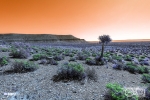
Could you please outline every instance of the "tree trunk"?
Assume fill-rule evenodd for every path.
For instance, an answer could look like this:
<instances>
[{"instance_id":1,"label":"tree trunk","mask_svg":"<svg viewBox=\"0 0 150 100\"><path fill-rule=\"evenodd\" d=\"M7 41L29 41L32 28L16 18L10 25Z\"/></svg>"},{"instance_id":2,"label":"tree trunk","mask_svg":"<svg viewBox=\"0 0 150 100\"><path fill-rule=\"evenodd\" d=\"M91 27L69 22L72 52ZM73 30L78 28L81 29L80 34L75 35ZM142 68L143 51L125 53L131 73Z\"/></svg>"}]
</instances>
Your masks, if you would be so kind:
<instances>
[{"instance_id":1,"label":"tree trunk","mask_svg":"<svg viewBox=\"0 0 150 100\"><path fill-rule=\"evenodd\" d=\"M100 57L100 61L102 57L103 58L104 47L104 43L102 43L102 49Z\"/></svg>"}]
</instances>

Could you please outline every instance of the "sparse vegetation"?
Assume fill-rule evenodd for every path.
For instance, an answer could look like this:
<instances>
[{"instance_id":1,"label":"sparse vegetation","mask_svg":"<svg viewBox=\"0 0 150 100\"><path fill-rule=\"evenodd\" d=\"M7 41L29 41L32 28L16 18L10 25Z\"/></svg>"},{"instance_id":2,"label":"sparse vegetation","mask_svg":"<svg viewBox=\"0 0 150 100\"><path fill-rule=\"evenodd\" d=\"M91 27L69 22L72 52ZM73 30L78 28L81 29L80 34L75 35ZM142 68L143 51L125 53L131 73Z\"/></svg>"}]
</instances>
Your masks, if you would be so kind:
<instances>
[{"instance_id":1,"label":"sparse vegetation","mask_svg":"<svg viewBox=\"0 0 150 100\"><path fill-rule=\"evenodd\" d=\"M134 94L131 98L127 98L132 94L129 90L125 96L124 92L124 88L118 84L110 84L112 83L106 85L106 81L116 81L122 84L129 85L135 85L139 84L146 85L150 83L150 63L149 65L150 57L150 50L148 46L140 46L142 45L130 46L134 44L113 43L113 42L105 46L106 42L102 42L103 47L99 46L99 44L73 44L71 45L65 44L65 46L56 44L51 44L45 45L41 44L36 44L37 46L28 45L17 43L17 45L11 45L11 50L3 50L6 52L2 52L2 49L0 50L2 55L0 58L0 66L5 66L0 68L0 75L5 75L6 78L9 73L5 73L5 69L12 67L12 72L13 72L12 76L23 75L21 74L13 74L16 73L22 73L26 74L30 76L39 75L39 71L41 71L40 75L44 74L44 78L40 77L35 79L40 83L44 82L42 81L47 82L47 76L48 77L53 79L48 81L53 81L57 82L58 81L69 82L64 84L68 86L69 85L76 84L76 80L78 82L86 81L88 79L86 88L94 87L91 93L101 86L105 84L107 88L110 90L110 94L114 100L138 100ZM141 74L141 80L136 80L137 75ZM37 64L40 64L40 70L36 71L35 71L39 67ZM150 92L146 92L146 96L149 97ZM126 80L131 77L135 79L129 79L133 81L129 81ZM27 58L25 59L15 60L17 58ZM78 90L75 91L73 89L73 93L78 93ZM30 73L25 73L32 71L36 72ZM124 71L128 71L131 73L122 72ZM62 85L61 82L56 84ZM150 91L148 87L146 91ZM61 67L61 63L64 63L62 66ZM43 68L45 71L43 74ZM145 82L141 82L142 79ZM77 90L81 86L77 87ZM64 62L69 62L65 64ZM97 91L102 91L101 89ZM93 80L95 81L88 81ZM100 88L105 89L101 87ZM69 81L74 81L70 82Z\"/></svg>"}]
</instances>

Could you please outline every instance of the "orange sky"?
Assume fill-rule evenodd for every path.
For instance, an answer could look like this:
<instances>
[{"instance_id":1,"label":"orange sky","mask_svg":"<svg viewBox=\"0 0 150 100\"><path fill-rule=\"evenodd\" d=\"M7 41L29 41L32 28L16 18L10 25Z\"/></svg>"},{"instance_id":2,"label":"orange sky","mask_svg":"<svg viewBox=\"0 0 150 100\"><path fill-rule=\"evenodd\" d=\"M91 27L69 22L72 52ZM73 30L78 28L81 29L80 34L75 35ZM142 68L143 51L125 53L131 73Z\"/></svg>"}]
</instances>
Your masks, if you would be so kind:
<instances>
[{"instance_id":1,"label":"orange sky","mask_svg":"<svg viewBox=\"0 0 150 100\"><path fill-rule=\"evenodd\" d=\"M92 41L97 41L99 35L107 34L110 35L113 40L130 39L150 39L150 0L0 0L0 33L39 33L62 34L71 34L77 37Z\"/></svg>"}]
</instances>

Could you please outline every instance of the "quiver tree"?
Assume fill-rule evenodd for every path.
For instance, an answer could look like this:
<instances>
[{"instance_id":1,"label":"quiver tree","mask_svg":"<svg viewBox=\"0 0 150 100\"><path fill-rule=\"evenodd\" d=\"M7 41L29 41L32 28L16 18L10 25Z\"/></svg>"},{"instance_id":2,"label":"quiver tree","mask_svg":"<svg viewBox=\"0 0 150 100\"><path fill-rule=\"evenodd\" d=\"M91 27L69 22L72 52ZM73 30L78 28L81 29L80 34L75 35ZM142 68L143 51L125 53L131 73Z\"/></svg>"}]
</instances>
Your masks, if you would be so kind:
<instances>
[{"instance_id":1,"label":"quiver tree","mask_svg":"<svg viewBox=\"0 0 150 100\"><path fill-rule=\"evenodd\" d=\"M112 40L109 35L101 35L103 36L99 36L98 40L99 38L99 43L103 44L102 45L101 53L100 57L99 61L100 59L100 62L103 57L104 47L105 44L107 44L112 41Z\"/></svg>"}]
</instances>

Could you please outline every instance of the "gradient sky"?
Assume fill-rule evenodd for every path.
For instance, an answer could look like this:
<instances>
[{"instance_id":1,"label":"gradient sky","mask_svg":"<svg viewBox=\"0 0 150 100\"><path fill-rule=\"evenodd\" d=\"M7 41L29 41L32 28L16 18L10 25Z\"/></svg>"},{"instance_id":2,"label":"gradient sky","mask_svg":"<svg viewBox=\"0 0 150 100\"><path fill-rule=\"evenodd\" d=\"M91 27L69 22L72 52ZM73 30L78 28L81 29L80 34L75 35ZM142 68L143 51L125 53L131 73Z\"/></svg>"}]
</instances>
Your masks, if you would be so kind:
<instances>
[{"instance_id":1,"label":"gradient sky","mask_svg":"<svg viewBox=\"0 0 150 100\"><path fill-rule=\"evenodd\" d=\"M150 39L150 0L0 0L0 33L33 33L37 34L41 33L58 34L70 34L83 39L90 41L97 41L99 35L107 34L110 35L113 40L130 39Z\"/></svg>"}]
</instances>

